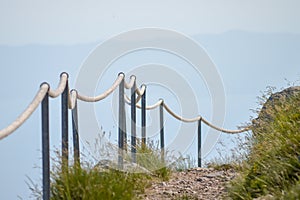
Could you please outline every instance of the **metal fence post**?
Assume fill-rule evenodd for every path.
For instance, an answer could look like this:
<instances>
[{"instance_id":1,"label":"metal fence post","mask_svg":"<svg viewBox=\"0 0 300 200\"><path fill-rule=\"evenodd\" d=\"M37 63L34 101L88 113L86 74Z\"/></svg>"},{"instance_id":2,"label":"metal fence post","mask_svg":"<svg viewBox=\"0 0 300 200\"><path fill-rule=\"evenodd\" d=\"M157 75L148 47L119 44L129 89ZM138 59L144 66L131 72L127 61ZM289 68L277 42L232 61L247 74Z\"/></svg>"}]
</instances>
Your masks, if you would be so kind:
<instances>
[{"instance_id":1,"label":"metal fence post","mask_svg":"<svg viewBox=\"0 0 300 200\"><path fill-rule=\"evenodd\" d=\"M122 127L123 133L123 151L124 149L126 153L127 151L127 131L126 116L126 108L124 103L123 119L123 129Z\"/></svg>"},{"instance_id":2,"label":"metal fence post","mask_svg":"<svg viewBox=\"0 0 300 200\"><path fill-rule=\"evenodd\" d=\"M124 96L124 77L119 86L119 118L118 135L118 148L119 146L118 153L118 165L119 169L123 169L123 157L124 141L124 137L125 119L125 105Z\"/></svg>"},{"instance_id":3,"label":"metal fence post","mask_svg":"<svg viewBox=\"0 0 300 200\"><path fill-rule=\"evenodd\" d=\"M202 166L201 161L201 149L202 143L201 136L202 138L201 134L202 136L201 131L201 120L202 122L201 118L198 122L198 167L201 167Z\"/></svg>"},{"instance_id":4,"label":"metal fence post","mask_svg":"<svg viewBox=\"0 0 300 200\"><path fill-rule=\"evenodd\" d=\"M49 96L47 92L41 104L42 126L42 157L43 177L43 200L49 200L50 198L50 158L49 153L50 155L49 140Z\"/></svg>"},{"instance_id":5,"label":"metal fence post","mask_svg":"<svg viewBox=\"0 0 300 200\"><path fill-rule=\"evenodd\" d=\"M136 82L134 82L134 84L132 88L131 89L131 146L132 162L136 163Z\"/></svg>"},{"instance_id":6,"label":"metal fence post","mask_svg":"<svg viewBox=\"0 0 300 200\"><path fill-rule=\"evenodd\" d=\"M164 148L164 142L165 144L164 139L164 122L163 109L164 103L163 100L159 107L160 125L160 139L161 155L161 159L164 163L164 155L165 157L164 153L165 155Z\"/></svg>"},{"instance_id":7,"label":"metal fence post","mask_svg":"<svg viewBox=\"0 0 300 200\"><path fill-rule=\"evenodd\" d=\"M141 103L141 118L142 134L142 146L143 148L146 147L146 85L145 88L144 92L142 96Z\"/></svg>"},{"instance_id":8,"label":"metal fence post","mask_svg":"<svg viewBox=\"0 0 300 200\"><path fill-rule=\"evenodd\" d=\"M77 100L76 98L74 108L72 110L72 122L73 140L74 156L74 160L75 164L81 165L80 164L80 157L79 140L79 134L78 117L78 111L77 104ZM76 92L77 94L77 91Z\"/></svg>"},{"instance_id":9,"label":"metal fence post","mask_svg":"<svg viewBox=\"0 0 300 200\"><path fill-rule=\"evenodd\" d=\"M62 166L64 167L68 167L68 91L69 93L68 84L68 80L67 80L65 88L62 94L61 95L61 111L62 119L61 117L62 129ZM61 75L64 74L63 72Z\"/></svg>"}]
</instances>

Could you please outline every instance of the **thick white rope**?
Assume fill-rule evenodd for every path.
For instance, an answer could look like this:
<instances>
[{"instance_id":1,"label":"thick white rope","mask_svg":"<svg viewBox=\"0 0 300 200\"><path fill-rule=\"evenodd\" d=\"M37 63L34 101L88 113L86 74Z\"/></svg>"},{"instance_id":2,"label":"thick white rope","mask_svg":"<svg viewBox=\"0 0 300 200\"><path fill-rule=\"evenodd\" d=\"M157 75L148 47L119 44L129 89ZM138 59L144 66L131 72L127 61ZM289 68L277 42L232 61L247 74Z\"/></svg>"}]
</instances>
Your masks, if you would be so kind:
<instances>
[{"instance_id":1,"label":"thick white rope","mask_svg":"<svg viewBox=\"0 0 300 200\"><path fill-rule=\"evenodd\" d=\"M51 90L47 83L41 85L40 89L32 101L23 113L13 122L8 126L0 131L0 140L8 136L25 122L37 108L45 96L48 91L49 97L55 98L61 94L64 90L66 86L68 78L68 74L62 73L57 89ZM232 134L244 132L250 130L250 127L246 127L240 130L229 130L218 127L212 124L205 119L200 116L193 118L184 118L178 115L171 110L163 101L164 100L160 100L152 105L146 107L147 110L151 110L156 108L162 104L166 111L175 118L181 121L186 122L195 122L200 120L204 122L204 123L212 128L222 132ZM69 101L69 108L73 109L75 106L77 98L83 101L90 102L96 102L101 100L105 98L113 92L119 85L124 78L124 74L121 73L111 87L103 93L95 97L91 97L78 94L77 90L71 90L68 97ZM142 85L141 89L137 88L136 89L138 96L135 103L138 103L145 91L146 87L145 85ZM124 82L125 88L129 89L133 87L136 80L135 76L131 76L131 79L129 83ZM130 105L131 101L128 96L124 95L125 102ZM136 104L137 108L141 109L141 105Z\"/></svg>"},{"instance_id":2,"label":"thick white rope","mask_svg":"<svg viewBox=\"0 0 300 200\"><path fill-rule=\"evenodd\" d=\"M146 86L143 84L141 87L141 88L142 89L136 88L136 92L138 96L137 95L136 102L137 103L141 100L142 96L144 93L146 89Z\"/></svg>"},{"instance_id":3,"label":"thick white rope","mask_svg":"<svg viewBox=\"0 0 300 200\"><path fill-rule=\"evenodd\" d=\"M137 98L136 99L136 105L141 99L143 94L144 94L146 87L147 86L143 85L141 87L141 89L140 89L136 87ZM129 105L131 105L131 99L125 94L124 93L125 102ZM139 108L138 104L137 107Z\"/></svg>"},{"instance_id":4,"label":"thick white rope","mask_svg":"<svg viewBox=\"0 0 300 200\"><path fill-rule=\"evenodd\" d=\"M50 88L48 93L50 97L55 98L62 94L66 86L68 78L68 74L66 73L62 73L60 79L60 81L56 89L55 90L51 90L51 88Z\"/></svg>"},{"instance_id":5,"label":"thick white rope","mask_svg":"<svg viewBox=\"0 0 300 200\"><path fill-rule=\"evenodd\" d=\"M16 130L19 127L27 120L36 109L39 105L45 96L49 89L49 85L47 84L42 84L39 90L36 95L32 101L22 114L14 121L8 126L0 131L0 140L6 137Z\"/></svg>"},{"instance_id":6,"label":"thick white rope","mask_svg":"<svg viewBox=\"0 0 300 200\"><path fill-rule=\"evenodd\" d=\"M60 77L60 81L56 89L52 91L49 85L50 84L44 83L40 86L40 89L32 101L28 106L23 113L19 115L19 117L8 126L0 131L0 140L9 135L13 132L25 122L37 108L45 96L48 91L49 96L53 98L55 98L62 94L66 86L68 78L68 74L66 73L62 73Z\"/></svg>"},{"instance_id":7,"label":"thick white rope","mask_svg":"<svg viewBox=\"0 0 300 200\"><path fill-rule=\"evenodd\" d=\"M151 110L156 108L162 104L163 100L161 100L157 101L155 104L148 106L146 106L146 110ZM136 106L140 109L142 108L142 106L137 104Z\"/></svg>"},{"instance_id":8,"label":"thick white rope","mask_svg":"<svg viewBox=\"0 0 300 200\"><path fill-rule=\"evenodd\" d=\"M130 78L130 82L128 84L125 80L124 83L124 85L126 89L131 89L133 86L136 80L136 78L133 74Z\"/></svg>"},{"instance_id":9,"label":"thick white rope","mask_svg":"<svg viewBox=\"0 0 300 200\"><path fill-rule=\"evenodd\" d=\"M163 107L165 108L167 112L175 118L181 121L190 123L191 122L195 122L200 120L201 118L200 116L193 118L189 119L187 118L183 118L183 117L176 114L164 103L163 102Z\"/></svg>"},{"instance_id":10,"label":"thick white rope","mask_svg":"<svg viewBox=\"0 0 300 200\"><path fill-rule=\"evenodd\" d=\"M103 93L99 95L94 97L86 96L82 95L78 93L77 96L77 98L83 101L88 102L96 102L101 100L105 98L111 94L119 85L124 78L124 74L121 73L110 88Z\"/></svg>"},{"instance_id":11,"label":"thick white rope","mask_svg":"<svg viewBox=\"0 0 300 200\"><path fill-rule=\"evenodd\" d=\"M158 101L154 104L149 106L146 106L146 110L151 110L157 108L163 101L164 100L160 100ZM129 105L131 105L131 99L125 94L124 93L124 98L126 103ZM140 109L141 109L142 106L138 104L137 104L139 100L138 98L136 101L136 107Z\"/></svg>"},{"instance_id":12,"label":"thick white rope","mask_svg":"<svg viewBox=\"0 0 300 200\"><path fill-rule=\"evenodd\" d=\"M212 124L205 119L203 118L201 118L201 122L202 121L207 125L216 130L226 133L231 134L235 134L245 132L251 130L251 127L250 126L239 130L229 130L218 127Z\"/></svg>"},{"instance_id":13,"label":"thick white rope","mask_svg":"<svg viewBox=\"0 0 300 200\"><path fill-rule=\"evenodd\" d=\"M131 75L130 77L130 81L128 84L125 80L124 83L124 85L126 89L130 89L134 86L136 81L136 77L135 75ZM140 87L142 88L140 89L136 87L136 91L138 95L138 98L141 98L142 94L143 95L146 88L146 87L144 84Z\"/></svg>"},{"instance_id":14,"label":"thick white rope","mask_svg":"<svg viewBox=\"0 0 300 200\"><path fill-rule=\"evenodd\" d=\"M143 84L141 87L141 89L137 88L136 89L137 95L138 93L138 98L142 98L141 97L144 93L146 89L146 86Z\"/></svg>"},{"instance_id":15,"label":"thick white rope","mask_svg":"<svg viewBox=\"0 0 300 200\"><path fill-rule=\"evenodd\" d=\"M146 110L151 110L156 108L163 103L163 106L170 115L179 120L183 122L191 123L194 122L201 120L202 121L207 125L216 130L226 133L233 134L245 132L250 130L250 127L246 127L242 129L238 130L229 130L218 127L212 124L201 116L199 116L192 118L185 118L181 116L178 115L169 108L163 101L164 100L159 100L159 101L152 105L148 106L146 106ZM131 105L131 101L130 98L126 95L124 95L125 101L128 105ZM141 109L141 105L137 104L136 103L136 107L140 109Z\"/></svg>"},{"instance_id":16,"label":"thick white rope","mask_svg":"<svg viewBox=\"0 0 300 200\"><path fill-rule=\"evenodd\" d=\"M124 95L125 103L128 103L126 104L131 105L131 100L125 93ZM137 102L136 101L136 103L137 103Z\"/></svg>"},{"instance_id":17,"label":"thick white rope","mask_svg":"<svg viewBox=\"0 0 300 200\"><path fill-rule=\"evenodd\" d=\"M195 122L200 120L204 122L207 125L216 130L226 133L233 134L245 132L250 130L250 127L246 127L242 129L238 130L229 130L218 127L214 125L209 122L204 118L200 116L193 118L183 118L183 117L176 114L164 103L163 104L163 105L167 112L173 116L175 118L181 121L186 122Z\"/></svg>"},{"instance_id":18,"label":"thick white rope","mask_svg":"<svg viewBox=\"0 0 300 200\"><path fill-rule=\"evenodd\" d=\"M69 98L68 96L69 102L68 101L69 106L69 109L73 110L76 104L77 98L77 91L74 89L72 89L69 93Z\"/></svg>"}]
</instances>

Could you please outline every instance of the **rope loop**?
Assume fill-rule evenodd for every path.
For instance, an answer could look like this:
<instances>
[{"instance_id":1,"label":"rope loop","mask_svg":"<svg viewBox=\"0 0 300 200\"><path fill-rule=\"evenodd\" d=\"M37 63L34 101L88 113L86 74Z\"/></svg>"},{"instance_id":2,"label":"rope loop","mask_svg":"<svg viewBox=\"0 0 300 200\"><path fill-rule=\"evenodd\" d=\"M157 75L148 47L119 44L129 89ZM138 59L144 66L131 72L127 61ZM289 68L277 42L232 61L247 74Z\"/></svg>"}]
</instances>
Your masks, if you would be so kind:
<instances>
[{"instance_id":1,"label":"rope loop","mask_svg":"<svg viewBox=\"0 0 300 200\"><path fill-rule=\"evenodd\" d=\"M69 109L73 110L76 104L77 98L78 93L76 89L72 89L71 91L70 89L69 96Z\"/></svg>"},{"instance_id":2,"label":"rope loop","mask_svg":"<svg viewBox=\"0 0 300 200\"><path fill-rule=\"evenodd\" d=\"M65 88L67 84L68 78L68 74L64 72L62 73L61 73L60 77L60 81L56 89L55 90L51 90L51 87L49 87L49 91L48 92L50 97L55 98L62 94L65 89Z\"/></svg>"}]
</instances>

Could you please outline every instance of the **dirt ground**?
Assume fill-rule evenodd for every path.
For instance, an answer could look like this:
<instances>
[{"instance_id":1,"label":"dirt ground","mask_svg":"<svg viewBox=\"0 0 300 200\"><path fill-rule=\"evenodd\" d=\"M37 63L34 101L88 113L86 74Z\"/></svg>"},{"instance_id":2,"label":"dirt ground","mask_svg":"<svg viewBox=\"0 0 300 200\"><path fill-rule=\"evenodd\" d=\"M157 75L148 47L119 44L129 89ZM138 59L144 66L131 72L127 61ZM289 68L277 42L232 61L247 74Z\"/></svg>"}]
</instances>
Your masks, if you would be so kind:
<instances>
[{"instance_id":1,"label":"dirt ground","mask_svg":"<svg viewBox=\"0 0 300 200\"><path fill-rule=\"evenodd\" d=\"M179 172L174 172L171 177L169 181L161 182L154 182L150 187L146 189L145 194L142 195L141 198L147 200L171 200L190 199L194 200L203 199L222 199L226 191L225 185L237 174L232 170L216 170L212 168L195 168L187 171Z\"/></svg>"}]
</instances>

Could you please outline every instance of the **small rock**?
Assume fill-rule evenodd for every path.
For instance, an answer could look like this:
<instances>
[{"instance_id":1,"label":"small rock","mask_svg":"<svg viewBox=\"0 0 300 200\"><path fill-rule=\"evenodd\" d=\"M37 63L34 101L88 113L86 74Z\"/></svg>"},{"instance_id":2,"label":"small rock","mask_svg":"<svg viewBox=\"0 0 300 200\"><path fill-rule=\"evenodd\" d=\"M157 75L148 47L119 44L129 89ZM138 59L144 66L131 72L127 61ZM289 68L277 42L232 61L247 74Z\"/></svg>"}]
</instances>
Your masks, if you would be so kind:
<instances>
[{"instance_id":1,"label":"small rock","mask_svg":"<svg viewBox=\"0 0 300 200\"><path fill-rule=\"evenodd\" d=\"M161 183L162 186L166 186L167 184L164 182Z\"/></svg>"},{"instance_id":2,"label":"small rock","mask_svg":"<svg viewBox=\"0 0 300 200\"><path fill-rule=\"evenodd\" d=\"M215 172L217 173L212 173L205 175L205 177L210 178L214 178L220 176L222 176L222 172Z\"/></svg>"},{"instance_id":3,"label":"small rock","mask_svg":"<svg viewBox=\"0 0 300 200\"><path fill-rule=\"evenodd\" d=\"M204 180L201 178L197 178L196 181L202 182Z\"/></svg>"}]
</instances>

